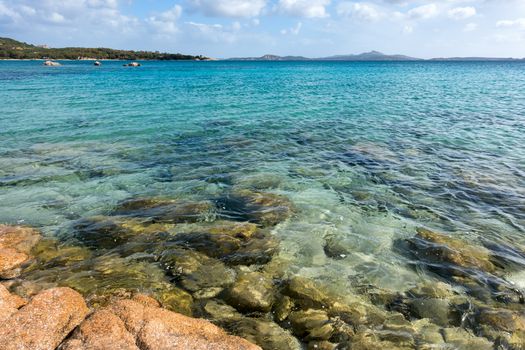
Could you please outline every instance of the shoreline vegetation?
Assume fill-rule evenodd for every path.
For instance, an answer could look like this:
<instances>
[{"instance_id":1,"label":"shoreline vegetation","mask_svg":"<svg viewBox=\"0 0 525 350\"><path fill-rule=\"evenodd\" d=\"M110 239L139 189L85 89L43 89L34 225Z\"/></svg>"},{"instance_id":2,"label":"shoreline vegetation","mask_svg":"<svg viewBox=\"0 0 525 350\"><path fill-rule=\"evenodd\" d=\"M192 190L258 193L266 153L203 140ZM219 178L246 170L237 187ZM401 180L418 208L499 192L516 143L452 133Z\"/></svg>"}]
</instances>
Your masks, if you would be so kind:
<instances>
[{"instance_id":1,"label":"shoreline vegetation","mask_svg":"<svg viewBox=\"0 0 525 350\"><path fill-rule=\"evenodd\" d=\"M200 55L192 55L145 51L121 50L106 48L84 48L78 47L52 48L24 43L13 39L0 37L0 60L19 61L46 60L81 61L128 61L133 60L154 61L259 61L311 62L437 62L525 62L525 58L499 57L443 57L424 59L403 55L396 54L392 55L374 51L356 54L312 58L301 56L281 56L268 54L258 57L240 57L220 59L216 59Z\"/></svg>"},{"instance_id":2,"label":"shoreline vegetation","mask_svg":"<svg viewBox=\"0 0 525 350\"><path fill-rule=\"evenodd\" d=\"M118 50L107 48L82 48L78 47L56 48L50 48L43 46L37 46L18 41L8 38L0 38L0 60L84 60L88 61L95 60L169 60L173 61L176 60L195 61L210 60L210 58L201 55L195 56L191 55L156 52L144 51Z\"/></svg>"}]
</instances>

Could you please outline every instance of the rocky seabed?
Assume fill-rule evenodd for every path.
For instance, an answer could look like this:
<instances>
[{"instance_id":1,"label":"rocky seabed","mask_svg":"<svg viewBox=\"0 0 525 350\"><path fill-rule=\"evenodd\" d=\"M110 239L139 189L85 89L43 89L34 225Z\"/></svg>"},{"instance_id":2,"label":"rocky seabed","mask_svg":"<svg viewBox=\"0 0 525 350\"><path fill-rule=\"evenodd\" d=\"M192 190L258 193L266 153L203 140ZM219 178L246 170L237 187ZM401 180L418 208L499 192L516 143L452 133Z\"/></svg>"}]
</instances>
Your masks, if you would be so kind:
<instances>
[{"instance_id":1,"label":"rocky seabed","mask_svg":"<svg viewBox=\"0 0 525 350\"><path fill-rule=\"evenodd\" d=\"M0 225L0 349L5 350L218 349L440 349L525 349L524 295L521 290L505 279L507 273L522 270L525 253L513 247L465 242L450 235L419 228L412 238L395 242L394 249L409 258L415 269L433 275L433 280L402 292L385 290L372 285L357 285L345 295L336 294L322 282L287 273L285 264L277 258L279 243L271 233L273 227L293 216L296 209L287 198L276 194L239 189L223 200L194 202L160 198L141 198L124 201L108 215L91 217L76 221L64 236L46 237L31 227ZM328 242L325 250L328 256L338 257L341 253L334 242Z\"/></svg>"}]
</instances>

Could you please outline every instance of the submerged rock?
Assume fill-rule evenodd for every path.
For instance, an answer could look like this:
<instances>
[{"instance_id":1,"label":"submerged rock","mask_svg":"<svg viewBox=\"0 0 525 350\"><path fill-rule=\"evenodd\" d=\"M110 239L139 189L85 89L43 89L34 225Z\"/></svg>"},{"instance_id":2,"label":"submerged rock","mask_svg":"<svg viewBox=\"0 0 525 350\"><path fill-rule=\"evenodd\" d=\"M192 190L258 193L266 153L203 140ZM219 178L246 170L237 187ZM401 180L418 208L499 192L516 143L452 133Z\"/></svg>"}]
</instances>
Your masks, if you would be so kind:
<instances>
[{"instance_id":1,"label":"submerged rock","mask_svg":"<svg viewBox=\"0 0 525 350\"><path fill-rule=\"evenodd\" d=\"M221 329L205 320L191 318L158 307L155 301L146 297L134 298L134 299L117 301L107 307L97 311L86 320L80 326L66 342L63 346L64 350L150 349L163 349L184 350L188 349L203 350L213 349L234 350L254 350L260 348L243 339L228 335Z\"/></svg>"},{"instance_id":2,"label":"submerged rock","mask_svg":"<svg viewBox=\"0 0 525 350\"><path fill-rule=\"evenodd\" d=\"M290 314L288 318L293 328L293 333L306 341L317 340L326 340L330 339L334 331L334 327L326 311L309 309L305 311L295 311Z\"/></svg>"},{"instance_id":3,"label":"submerged rock","mask_svg":"<svg viewBox=\"0 0 525 350\"><path fill-rule=\"evenodd\" d=\"M295 276L288 280L285 285L283 293L294 299L295 304L300 305L303 309L314 308L329 308L334 302L327 292L324 290L312 280L299 276Z\"/></svg>"},{"instance_id":4,"label":"submerged rock","mask_svg":"<svg viewBox=\"0 0 525 350\"><path fill-rule=\"evenodd\" d=\"M30 261L31 257L31 249L37 244L41 237L38 231L27 227L0 225L0 279L8 279L17 277L21 274L22 266Z\"/></svg>"},{"instance_id":5,"label":"submerged rock","mask_svg":"<svg viewBox=\"0 0 525 350\"><path fill-rule=\"evenodd\" d=\"M522 314L508 310L504 309L490 308L482 308L477 316L477 321L481 324L490 325L493 329L506 332L525 331L525 318Z\"/></svg>"},{"instance_id":6,"label":"submerged rock","mask_svg":"<svg viewBox=\"0 0 525 350\"><path fill-rule=\"evenodd\" d=\"M275 323L270 321L252 318L244 318L240 320L232 323L227 327L235 334L244 338L260 346L265 350L285 349L288 350L301 350L302 347L298 339Z\"/></svg>"},{"instance_id":7,"label":"submerged rock","mask_svg":"<svg viewBox=\"0 0 525 350\"><path fill-rule=\"evenodd\" d=\"M233 195L218 200L218 204L221 210L221 215L227 218L232 218L241 221L248 221L256 223L262 226L274 226L290 217L294 211L294 207L289 199L283 196L276 194L264 192L253 191L246 189L238 189L231 194Z\"/></svg>"},{"instance_id":8,"label":"submerged rock","mask_svg":"<svg viewBox=\"0 0 525 350\"><path fill-rule=\"evenodd\" d=\"M180 313L188 316L192 316L192 311L193 299L191 295L185 291L174 286L170 287L172 288L167 288L156 293L155 294L162 306L168 310Z\"/></svg>"},{"instance_id":9,"label":"submerged rock","mask_svg":"<svg viewBox=\"0 0 525 350\"><path fill-rule=\"evenodd\" d=\"M413 249L414 254L421 260L431 263L447 263L462 268L478 269L487 272L494 272L496 268L490 260L491 256L489 250L481 246L477 246L443 234L420 228L417 231L417 235L412 239L409 242Z\"/></svg>"},{"instance_id":10,"label":"submerged rock","mask_svg":"<svg viewBox=\"0 0 525 350\"><path fill-rule=\"evenodd\" d=\"M181 284L184 288L192 292L197 292L201 290L216 287L224 288L229 286L235 282L235 272L231 269L225 266L222 262L215 260L209 260L206 264L202 264L192 273L182 277Z\"/></svg>"},{"instance_id":11,"label":"submerged rock","mask_svg":"<svg viewBox=\"0 0 525 350\"><path fill-rule=\"evenodd\" d=\"M214 212L214 207L212 203L207 201L193 202L161 199L155 198L138 198L124 201L118 205L113 214L123 216L127 216L146 219L152 222L169 223L192 223L206 220Z\"/></svg>"},{"instance_id":12,"label":"submerged rock","mask_svg":"<svg viewBox=\"0 0 525 350\"><path fill-rule=\"evenodd\" d=\"M0 343L2 346L2 350L48 350L55 349L61 342L88 314L88 310L84 301L81 295L69 288L54 288L42 292L37 295L26 305L11 315L5 322L0 325Z\"/></svg>"},{"instance_id":13,"label":"submerged rock","mask_svg":"<svg viewBox=\"0 0 525 350\"><path fill-rule=\"evenodd\" d=\"M72 232L69 232L67 238L74 238L87 247L95 249L111 249L122 246L132 240L138 240L138 236L150 236L151 239L155 239L155 234L166 232L174 227L170 225L160 224L152 224L147 221L133 218L97 216L77 220L72 227Z\"/></svg>"},{"instance_id":14,"label":"submerged rock","mask_svg":"<svg viewBox=\"0 0 525 350\"><path fill-rule=\"evenodd\" d=\"M327 238L324 247L323 247L325 254L329 257L337 260L346 258L350 253L349 245L337 237L332 236Z\"/></svg>"},{"instance_id":15,"label":"submerged rock","mask_svg":"<svg viewBox=\"0 0 525 350\"><path fill-rule=\"evenodd\" d=\"M273 281L260 272L240 272L235 283L227 290L225 298L228 302L231 305L242 311L256 311L269 312L274 301Z\"/></svg>"},{"instance_id":16,"label":"submerged rock","mask_svg":"<svg viewBox=\"0 0 525 350\"><path fill-rule=\"evenodd\" d=\"M100 216L77 220L73 225L71 237L76 239L86 246L90 248L96 249L100 248L105 249L109 249L117 247L125 243L136 234L118 224L114 218L101 216Z\"/></svg>"},{"instance_id":17,"label":"submerged rock","mask_svg":"<svg viewBox=\"0 0 525 350\"><path fill-rule=\"evenodd\" d=\"M230 265L243 265L264 264L269 262L278 249L278 242L274 236L266 232L260 231L256 231L253 224L243 223L236 225L222 221L218 226L208 224L204 226L197 226L191 230L201 230L199 231L181 232L170 239L170 244L180 247L197 251L206 255L206 256L219 259Z\"/></svg>"},{"instance_id":18,"label":"submerged rock","mask_svg":"<svg viewBox=\"0 0 525 350\"><path fill-rule=\"evenodd\" d=\"M467 331L461 328L442 328L442 334L444 339L447 344L454 346L459 349L472 350L490 350L494 349L494 344L486 339L485 338L477 337L473 335Z\"/></svg>"}]
</instances>

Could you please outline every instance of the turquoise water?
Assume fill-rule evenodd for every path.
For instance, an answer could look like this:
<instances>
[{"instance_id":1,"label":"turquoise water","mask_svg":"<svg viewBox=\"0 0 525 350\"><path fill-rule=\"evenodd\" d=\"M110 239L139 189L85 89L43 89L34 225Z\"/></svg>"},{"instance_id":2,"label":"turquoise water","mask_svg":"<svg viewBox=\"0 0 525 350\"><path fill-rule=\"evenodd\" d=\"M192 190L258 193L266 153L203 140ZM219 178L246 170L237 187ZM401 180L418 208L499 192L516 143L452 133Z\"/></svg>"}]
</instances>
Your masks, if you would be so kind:
<instances>
[{"instance_id":1,"label":"turquoise water","mask_svg":"<svg viewBox=\"0 0 525 350\"><path fill-rule=\"evenodd\" d=\"M281 240L279 258L289 274L297 274L323 281L340 291L346 291L356 281L394 290L402 290L433 277L412 267L408 257L395 251L394 241L414 236L416 228L422 226L475 242L495 242L525 249L525 63L409 62L405 63L325 62L147 62L139 69L122 68L122 62L105 62L99 69L86 62L63 62L63 67L43 67L40 62L0 62L0 222L32 224L51 236L64 231L77 219L110 212L118 202L129 198L162 196L176 199L213 200L236 185L288 196L297 209L292 217L271 230ZM328 257L323 248L330 238L347 248L341 260ZM525 288L525 275L507 275L510 280Z\"/></svg>"}]
</instances>

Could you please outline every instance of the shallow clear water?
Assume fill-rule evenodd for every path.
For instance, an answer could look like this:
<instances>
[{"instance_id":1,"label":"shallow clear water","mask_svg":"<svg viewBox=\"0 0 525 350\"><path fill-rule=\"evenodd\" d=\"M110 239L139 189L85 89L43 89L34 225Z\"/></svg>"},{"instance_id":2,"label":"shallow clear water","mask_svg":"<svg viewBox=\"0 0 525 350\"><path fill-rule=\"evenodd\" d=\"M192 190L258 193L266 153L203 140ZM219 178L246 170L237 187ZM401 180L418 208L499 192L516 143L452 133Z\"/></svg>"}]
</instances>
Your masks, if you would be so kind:
<instances>
[{"instance_id":1,"label":"shallow clear water","mask_svg":"<svg viewBox=\"0 0 525 350\"><path fill-rule=\"evenodd\" d=\"M106 62L99 68L85 62L63 62L63 67L43 67L40 62L0 62L0 222L32 224L51 236L68 229L72 220L107 213L119 202L127 198L157 196L190 199L215 199L235 185L286 195L298 209L292 218L272 229L281 240L279 257L289 273L314 277L344 291L356 281L401 291L429 277L411 267L407 258L393 249L395 239L412 237L420 225L477 242L484 240L525 248L525 63L425 63L163 62L147 62L139 69L123 68L121 62ZM323 248L328 239L335 240L349 250L340 260L327 257Z\"/></svg>"}]
</instances>

